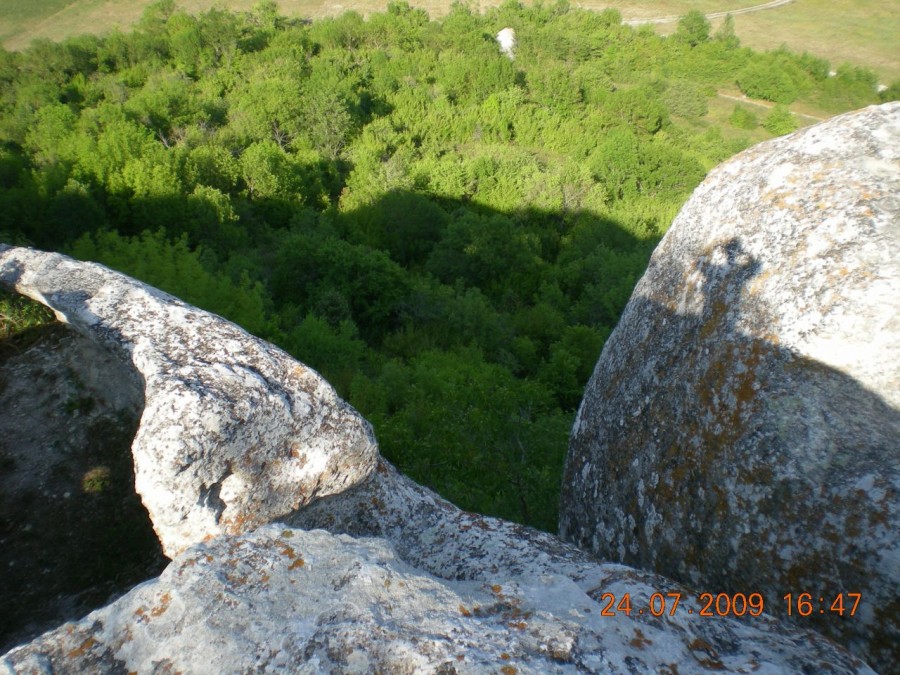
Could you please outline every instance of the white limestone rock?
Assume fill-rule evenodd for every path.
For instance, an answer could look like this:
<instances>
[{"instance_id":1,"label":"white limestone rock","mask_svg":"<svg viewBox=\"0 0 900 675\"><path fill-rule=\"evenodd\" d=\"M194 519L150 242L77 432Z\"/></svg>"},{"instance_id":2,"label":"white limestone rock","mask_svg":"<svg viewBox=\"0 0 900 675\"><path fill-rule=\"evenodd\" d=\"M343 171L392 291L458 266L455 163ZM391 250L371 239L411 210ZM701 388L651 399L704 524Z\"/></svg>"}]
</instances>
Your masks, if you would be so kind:
<instances>
[{"instance_id":1,"label":"white limestone rock","mask_svg":"<svg viewBox=\"0 0 900 675\"><path fill-rule=\"evenodd\" d=\"M869 672L868 667L813 632L794 629L768 616L744 619L700 616L699 593L658 575L599 560L549 534L493 518L465 512L402 475L383 460L371 479L343 493L319 500L283 520L286 524L358 536L377 536L390 542L400 559L441 580L476 582L495 593L498 586L508 595L511 588L520 587L525 593L515 604L514 616L545 613L567 626L571 646L556 652L550 664L525 658L514 664L515 672L684 673L726 669L738 672ZM560 644L548 636L540 622L523 622L542 645ZM612 608L613 616L603 616L611 597L617 603L628 595L632 603L632 614ZM653 594L665 596L668 609L657 619L649 609ZM524 640L511 631L501 649ZM485 667L459 668L459 672L482 672L490 669ZM685 604L672 610L676 592ZM510 627L523 628L520 621L507 623ZM552 588L541 584L556 579Z\"/></svg>"},{"instance_id":2,"label":"white limestone rock","mask_svg":"<svg viewBox=\"0 0 900 675\"><path fill-rule=\"evenodd\" d=\"M603 557L651 570L712 591L764 592L769 607L786 609L785 594L811 593L814 614L802 622L842 642L878 668L890 669L900 662L900 271L900 102L862 110L754 147L714 170L688 201L659 246L601 356L587 390L572 433L564 477L560 531L563 538ZM863 594L857 615L841 617L829 610L834 598L849 591Z\"/></svg>"},{"instance_id":3,"label":"white limestone rock","mask_svg":"<svg viewBox=\"0 0 900 675\"><path fill-rule=\"evenodd\" d=\"M79 262L58 254L0 245L0 284L41 302L55 311L59 319L113 351L136 369L143 380L144 412L132 447L137 491L147 509L166 554L171 557L193 544L218 535L243 533L324 495L336 493L365 479L374 467L378 451L369 425L319 375L280 350L215 315L197 309L155 289L96 264Z\"/></svg>"},{"instance_id":4,"label":"white limestone rock","mask_svg":"<svg viewBox=\"0 0 900 675\"><path fill-rule=\"evenodd\" d=\"M683 590L658 577L616 565L599 565L572 549L559 570L545 560L542 574L519 575L500 565L475 579L442 580L402 561L387 540L307 531L271 524L239 537L223 537L192 547L174 560L159 579L147 582L109 606L74 624L67 624L5 655L0 663L8 672L139 672L233 673L244 672L353 673L629 673L684 673L711 670L768 673L873 673L857 659L814 633L789 629L766 615L750 621L700 618L696 601L684 599L673 617L642 614L603 616L604 593L629 594L635 607L646 607L651 593ZM494 530L493 549L505 545L504 524L470 516L470 525Z\"/></svg>"},{"instance_id":5,"label":"white limestone rock","mask_svg":"<svg viewBox=\"0 0 900 675\"><path fill-rule=\"evenodd\" d=\"M514 53L516 45L516 37L515 30L509 26L499 31L496 36L496 40L502 53L510 59L514 59Z\"/></svg>"}]
</instances>

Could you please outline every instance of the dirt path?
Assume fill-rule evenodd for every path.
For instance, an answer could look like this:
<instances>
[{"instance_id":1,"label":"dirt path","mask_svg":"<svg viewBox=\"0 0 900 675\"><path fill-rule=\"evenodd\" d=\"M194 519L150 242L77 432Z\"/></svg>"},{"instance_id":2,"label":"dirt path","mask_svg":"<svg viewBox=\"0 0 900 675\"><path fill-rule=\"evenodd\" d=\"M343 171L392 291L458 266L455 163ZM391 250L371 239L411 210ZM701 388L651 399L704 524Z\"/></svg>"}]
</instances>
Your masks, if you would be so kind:
<instances>
[{"instance_id":1,"label":"dirt path","mask_svg":"<svg viewBox=\"0 0 900 675\"><path fill-rule=\"evenodd\" d=\"M739 96L721 92L717 92L718 97L764 108L771 109L775 104L770 102L748 98L744 96ZM824 118L792 111L792 114L819 122L824 121Z\"/></svg>"},{"instance_id":2,"label":"dirt path","mask_svg":"<svg viewBox=\"0 0 900 675\"><path fill-rule=\"evenodd\" d=\"M721 18L729 15L736 15L776 8L788 4L794 0L773 0L773 1L758 5L728 11L714 12L705 15L707 19L712 19ZM681 16L668 16L646 19L631 19L622 21L623 24L631 25L672 23L680 20Z\"/></svg>"}]
</instances>

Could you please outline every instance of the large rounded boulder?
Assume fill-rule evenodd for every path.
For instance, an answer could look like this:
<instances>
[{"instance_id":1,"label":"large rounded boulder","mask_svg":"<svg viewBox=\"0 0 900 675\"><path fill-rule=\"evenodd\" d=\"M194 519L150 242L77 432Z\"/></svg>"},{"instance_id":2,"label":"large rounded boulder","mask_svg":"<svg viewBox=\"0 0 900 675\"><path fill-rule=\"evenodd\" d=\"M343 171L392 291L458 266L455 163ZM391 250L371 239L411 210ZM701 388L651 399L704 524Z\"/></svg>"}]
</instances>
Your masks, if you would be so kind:
<instances>
[{"instance_id":1,"label":"large rounded boulder","mask_svg":"<svg viewBox=\"0 0 900 675\"><path fill-rule=\"evenodd\" d=\"M654 254L590 380L571 437L564 478L560 526L562 537L600 556L659 572L713 593L764 593L767 611L788 615L842 642L877 667L900 663L900 217L900 102L855 112L752 148L714 170L686 204Z\"/></svg>"}]
</instances>

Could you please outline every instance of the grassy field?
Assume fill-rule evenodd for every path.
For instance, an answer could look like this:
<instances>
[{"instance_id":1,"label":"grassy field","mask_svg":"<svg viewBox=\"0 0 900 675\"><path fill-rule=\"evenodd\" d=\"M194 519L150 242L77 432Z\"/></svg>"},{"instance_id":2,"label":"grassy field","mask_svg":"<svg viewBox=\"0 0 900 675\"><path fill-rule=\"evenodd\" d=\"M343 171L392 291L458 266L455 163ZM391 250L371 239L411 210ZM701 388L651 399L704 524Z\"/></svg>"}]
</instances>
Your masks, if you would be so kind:
<instances>
[{"instance_id":1,"label":"grassy field","mask_svg":"<svg viewBox=\"0 0 900 675\"><path fill-rule=\"evenodd\" d=\"M896 47L900 39L900 0L797 0L776 9L734 16L735 29L743 44L758 50L774 49L783 44L795 52L807 51L828 59L834 67L843 62L869 67L877 73L882 82L892 82L900 79L900 50ZM695 7L708 12L755 4L754 0L735 2L704 0L693 2L689 0L667 0L653 4L668 9L658 15L680 14ZM639 8L652 4L612 0L609 4L619 7L624 17L639 16ZM662 34L674 31L675 25L669 24L656 27ZM714 29L722 21L713 21Z\"/></svg>"},{"instance_id":2,"label":"grassy field","mask_svg":"<svg viewBox=\"0 0 900 675\"><path fill-rule=\"evenodd\" d=\"M735 16L736 33L745 45L762 50L775 48L783 44L795 51L808 51L829 59L835 66L844 61L872 68L885 83L900 79L900 51L896 47L900 34L900 0L797 0L779 8ZM0 0L0 40L6 49L21 49L38 37L56 40L86 32L102 32L118 27L125 29L138 19L149 0ZM648 2L633 0L582 0L571 4L591 9L618 8L626 20L685 14L692 9L708 12L728 11L759 4L764 0L655 0ZM284 14L314 18L354 10L364 14L384 8L388 0L279 0L279 8ZM249 10L257 0L181 0L177 3L193 13L214 6ZM412 0L410 4L424 8L433 16L443 15L451 0ZM661 24L656 27L662 34L673 31L676 24ZM479 6L483 8L498 4L500 0L482 0Z\"/></svg>"}]
</instances>

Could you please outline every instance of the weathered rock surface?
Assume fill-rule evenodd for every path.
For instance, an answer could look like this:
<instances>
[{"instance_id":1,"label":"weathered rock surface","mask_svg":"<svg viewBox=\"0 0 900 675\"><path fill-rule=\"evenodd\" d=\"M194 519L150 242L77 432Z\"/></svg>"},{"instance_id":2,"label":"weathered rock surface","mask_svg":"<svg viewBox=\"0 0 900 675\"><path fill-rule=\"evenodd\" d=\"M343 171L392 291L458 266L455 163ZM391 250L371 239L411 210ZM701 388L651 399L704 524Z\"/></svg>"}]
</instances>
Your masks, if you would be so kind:
<instances>
[{"instance_id":1,"label":"weathered rock surface","mask_svg":"<svg viewBox=\"0 0 900 675\"><path fill-rule=\"evenodd\" d=\"M406 546L417 537L415 559L459 575L454 580L442 579L406 562L387 538L359 538L273 524L238 537L224 537L193 547L174 560L159 579L142 585L112 605L8 653L0 663L12 672L336 672L667 673L724 670L735 672L873 672L854 657L813 632L791 629L766 615L749 621L698 617L699 605L688 591L660 577L613 564L600 564L553 537L462 512L385 467L368 483L332 500L334 526L358 509L379 514L365 520L395 531L405 530ZM673 616L654 617L647 612L652 593L685 593ZM628 592L633 608L630 616L619 610L603 616L607 592L620 599ZM410 513L427 513L403 524ZM374 506L372 498L387 500Z\"/></svg>"},{"instance_id":2,"label":"weathered rock surface","mask_svg":"<svg viewBox=\"0 0 900 675\"><path fill-rule=\"evenodd\" d=\"M374 468L377 452L369 424L337 397L332 387L315 373L276 348L247 334L239 327L102 266L77 262L62 255L0 245L0 284L48 305L62 320L130 362L143 379L145 406L132 448L137 491L147 509L167 556L173 556L192 544L213 536L246 532L321 496L340 491L365 479Z\"/></svg>"},{"instance_id":3,"label":"weathered rock surface","mask_svg":"<svg viewBox=\"0 0 900 675\"><path fill-rule=\"evenodd\" d=\"M814 613L804 623L841 641L887 673L900 662L900 272L900 102L845 115L787 137L756 146L714 170L688 201L655 253L593 372L573 431L565 470L560 527L562 537L603 557L649 569L711 591L764 592L770 611L786 610L785 594L811 593ZM828 610L839 593L862 593L857 615L841 617Z\"/></svg>"}]
</instances>

